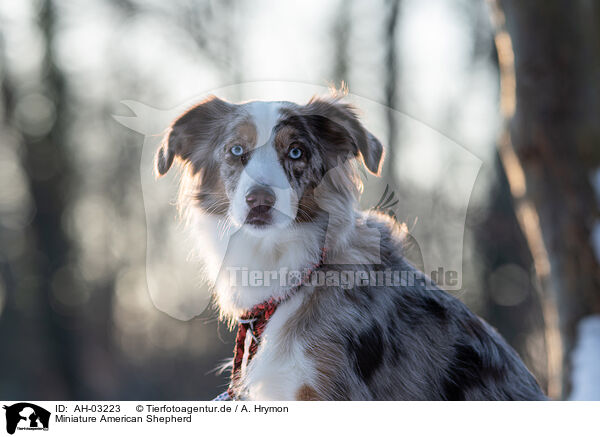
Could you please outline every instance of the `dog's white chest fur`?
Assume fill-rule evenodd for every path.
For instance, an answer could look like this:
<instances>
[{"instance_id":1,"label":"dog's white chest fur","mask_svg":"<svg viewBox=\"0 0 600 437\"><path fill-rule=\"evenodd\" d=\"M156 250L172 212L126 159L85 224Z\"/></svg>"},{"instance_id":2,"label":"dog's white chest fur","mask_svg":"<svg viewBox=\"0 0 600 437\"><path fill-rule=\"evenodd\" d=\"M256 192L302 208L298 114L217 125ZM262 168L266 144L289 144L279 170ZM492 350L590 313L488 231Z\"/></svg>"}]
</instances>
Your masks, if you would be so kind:
<instances>
[{"instance_id":1,"label":"dog's white chest fur","mask_svg":"<svg viewBox=\"0 0 600 437\"><path fill-rule=\"evenodd\" d=\"M295 296L278 308L268 323L262 337L260 345L256 354L243 373L241 383L244 388L248 400L294 400L302 386L311 384L314 378L314 365L306 356L301 339L294 339L285 334L285 328L290 318L299 307L303 296Z\"/></svg>"},{"instance_id":2,"label":"dog's white chest fur","mask_svg":"<svg viewBox=\"0 0 600 437\"><path fill-rule=\"evenodd\" d=\"M276 272L278 276L289 270L300 270L309 267L319 259L320 254L312 248L319 248L320 233L312 230L309 225L280 233L269 238L258 238L239 229L224 233L216 231L223 226L212 217L197 212L193 220L194 233L203 250L198 251L199 257L204 261L207 277L214 286L214 291L223 317L236 319L245 310L274 296L278 297L289 290L289 286L280 287L279 276L268 286L244 285L238 267L244 266L244 271ZM281 303L266 325L256 354L242 370L239 385L244 397L250 400L294 400L302 386L311 385L315 378L315 365L306 357L303 339L290 334L289 323L295 312L299 309L308 290L303 287L302 292ZM275 246L281 247L277 257L270 259L259 256L264 246Z\"/></svg>"}]
</instances>

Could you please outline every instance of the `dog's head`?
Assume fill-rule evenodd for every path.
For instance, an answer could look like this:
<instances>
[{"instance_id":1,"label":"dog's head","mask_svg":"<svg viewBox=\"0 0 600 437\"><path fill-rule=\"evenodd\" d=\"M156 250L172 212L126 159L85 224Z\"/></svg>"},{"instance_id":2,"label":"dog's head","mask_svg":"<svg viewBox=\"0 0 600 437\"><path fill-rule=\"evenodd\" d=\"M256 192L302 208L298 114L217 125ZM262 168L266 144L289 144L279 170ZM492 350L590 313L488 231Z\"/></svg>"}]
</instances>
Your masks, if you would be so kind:
<instances>
[{"instance_id":1,"label":"dog's head","mask_svg":"<svg viewBox=\"0 0 600 437\"><path fill-rule=\"evenodd\" d=\"M237 105L212 97L190 109L173 122L157 153L156 168L159 175L166 174L176 158L185 165L184 185L188 186L185 196L206 213L227 216L236 225L258 234L274 228L284 228L293 223L315 221L322 210L315 198L315 192L330 170L338 168L352 158L357 158L373 173L379 173L383 152L382 144L361 125L352 107L336 99L312 99L306 106L287 102L268 102L256 101ZM343 182L332 182L341 197L355 197L357 178L347 174Z\"/></svg>"}]
</instances>

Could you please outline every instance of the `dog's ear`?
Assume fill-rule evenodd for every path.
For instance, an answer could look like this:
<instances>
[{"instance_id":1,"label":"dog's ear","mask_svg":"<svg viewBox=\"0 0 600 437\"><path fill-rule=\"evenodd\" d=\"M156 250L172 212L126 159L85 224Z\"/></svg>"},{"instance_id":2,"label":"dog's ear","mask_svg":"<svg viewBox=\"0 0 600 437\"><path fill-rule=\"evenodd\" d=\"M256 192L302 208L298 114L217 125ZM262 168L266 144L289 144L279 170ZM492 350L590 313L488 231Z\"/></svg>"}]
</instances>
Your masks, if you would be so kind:
<instances>
[{"instance_id":1,"label":"dog's ear","mask_svg":"<svg viewBox=\"0 0 600 437\"><path fill-rule=\"evenodd\" d=\"M191 108L174 121L165 135L156 155L155 162L156 170L159 176L164 175L171 167L175 157L190 162L195 166L202 167L204 159L210 159L210 151L218 142L225 130L229 117L233 113L235 105L229 103L212 96Z\"/></svg>"},{"instance_id":2,"label":"dog's ear","mask_svg":"<svg viewBox=\"0 0 600 437\"><path fill-rule=\"evenodd\" d=\"M383 147L379 140L365 128L359 120L355 109L352 105L340 102L339 99L324 100L326 99L313 98L306 106L309 113L321 119L320 126L316 130L318 135L324 134L338 140L334 141L337 153L347 151L358 157L361 156L366 168L372 173L378 176L383 160Z\"/></svg>"}]
</instances>

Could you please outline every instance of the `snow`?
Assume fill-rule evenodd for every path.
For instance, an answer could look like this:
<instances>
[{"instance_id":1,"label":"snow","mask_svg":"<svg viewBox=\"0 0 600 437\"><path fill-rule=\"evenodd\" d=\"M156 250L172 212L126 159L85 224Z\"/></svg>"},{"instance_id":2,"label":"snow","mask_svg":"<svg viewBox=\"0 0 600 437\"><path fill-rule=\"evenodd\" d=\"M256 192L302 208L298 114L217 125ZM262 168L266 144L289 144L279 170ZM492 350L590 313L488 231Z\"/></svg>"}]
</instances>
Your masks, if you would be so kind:
<instances>
[{"instance_id":1,"label":"snow","mask_svg":"<svg viewBox=\"0 0 600 437\"><path fill-rule=\"evenodd\" d=\"M572 357L573 370L572 375L572 392L569 400L600 400L600 315L592 315L581 320L578 327L578 340L574 351Z\"/></svg>"}]
</instances>

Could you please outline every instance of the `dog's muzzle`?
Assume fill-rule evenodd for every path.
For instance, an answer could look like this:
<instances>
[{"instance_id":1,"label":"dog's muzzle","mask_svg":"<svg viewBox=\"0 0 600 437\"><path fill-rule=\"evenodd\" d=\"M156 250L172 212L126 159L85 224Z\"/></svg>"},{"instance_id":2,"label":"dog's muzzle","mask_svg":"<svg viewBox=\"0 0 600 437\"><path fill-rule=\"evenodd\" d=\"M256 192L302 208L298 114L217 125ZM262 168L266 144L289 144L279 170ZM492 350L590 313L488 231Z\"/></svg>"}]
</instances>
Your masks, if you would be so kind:
<instances>
[{"instance_id":1,"label":"dog's muzzle","mask_svg":"<svg viewBox=\"0 0 600 437\"><path fill-rule=\"evenodd\" d=\"M245 222L248 224L256 226L265 226L271 223L272 219L272 215L271 211L276 201L275 193L269 188L265 186L253 186L247 193L245 199L249 209Z\"/></svg>"}]
</instances>

